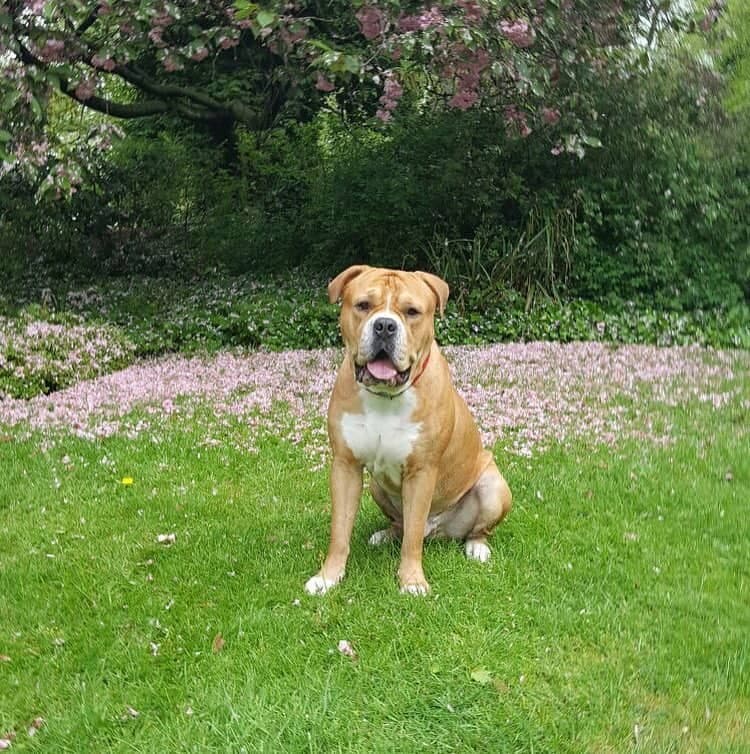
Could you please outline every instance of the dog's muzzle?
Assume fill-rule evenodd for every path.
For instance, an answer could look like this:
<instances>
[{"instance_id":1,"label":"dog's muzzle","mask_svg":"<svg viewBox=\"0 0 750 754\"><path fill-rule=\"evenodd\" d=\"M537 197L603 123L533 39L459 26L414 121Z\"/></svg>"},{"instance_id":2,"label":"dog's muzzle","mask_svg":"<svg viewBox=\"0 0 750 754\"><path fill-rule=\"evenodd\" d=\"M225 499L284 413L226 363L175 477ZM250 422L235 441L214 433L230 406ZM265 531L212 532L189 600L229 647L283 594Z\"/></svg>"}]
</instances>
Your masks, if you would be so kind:
<instances>
[{"instance_id":1,"label":"dog's muzzle","mask_svg":"<svg viewBox=\"0 0 750 754\"><path fill-rule=\"evenodd\" d=\"M398 361L397 353L400 348L401 334L398 321L391 317L377 317L369 326L368 333L360 353L364 360L363 364L355 363L355 372L357 381L364 386L378 385L396 387L403 385L408 381L411 367L399 371L396 365Z\"/></svg>"}]
</instances>

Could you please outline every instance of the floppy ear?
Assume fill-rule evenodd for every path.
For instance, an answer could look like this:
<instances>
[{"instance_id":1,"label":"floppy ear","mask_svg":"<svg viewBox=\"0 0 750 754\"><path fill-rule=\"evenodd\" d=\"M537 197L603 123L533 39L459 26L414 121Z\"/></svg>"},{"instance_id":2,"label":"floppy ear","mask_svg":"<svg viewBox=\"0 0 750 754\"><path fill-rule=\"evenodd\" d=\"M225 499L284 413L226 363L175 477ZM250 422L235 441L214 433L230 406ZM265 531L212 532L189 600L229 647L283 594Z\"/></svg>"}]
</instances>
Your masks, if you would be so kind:
<instances>
[{"instance_id":1,"label":"floppy ear","mask_svg":"<svg viewBox=\"0 0 750 754\"><path fill-rule=\"evenodd\" d=\"M446 282L434 274L419 271L415 274L422 279L434 293L437 299L439 312L442 316L444 308L449 296L449 287Z\"/></svg>"},{"instance_id":2,"label":"floppy ear","mask_svg":"<svg viewBox=\"0 0 750 754\"><path fill-rule=\"evenodd\" d=\"M334 303L339 300L344 289L351 280L369 268L367 265L353 265L343 271L330 282L327 289L330 303Z\"/></svg>"}]
</instances>

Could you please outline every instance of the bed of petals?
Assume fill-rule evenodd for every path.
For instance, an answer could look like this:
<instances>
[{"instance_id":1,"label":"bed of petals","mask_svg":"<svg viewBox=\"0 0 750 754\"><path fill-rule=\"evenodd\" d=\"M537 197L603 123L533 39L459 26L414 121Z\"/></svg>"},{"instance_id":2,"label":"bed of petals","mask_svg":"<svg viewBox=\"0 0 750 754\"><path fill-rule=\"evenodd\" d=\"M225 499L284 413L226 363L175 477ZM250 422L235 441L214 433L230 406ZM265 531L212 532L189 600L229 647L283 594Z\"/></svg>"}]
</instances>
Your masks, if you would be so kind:
<instances>
[{"instance_id":1,"label":"bed of petals","mask_svg":"<svg viewBox=\"0 0 750 754\"><path fill-rule=\"evenodd\" d=\"M670 441L669 409L693 401L708 403L717 409L738 401L750 409L750 353L739 351L717 351L698 348L614 347L596 343L531 343L445 348L458 387L475 415L488 445L499 439L509 451L528 456L552 443L580 437L610 445L623 438L641 438L658 444ZM341 352L336 349L309 351L223 353L208 357L173 356L142 362L121 371L48 395L27 400L7 399L0 401L0 426L24 435L40 431L45 434L70 433L89 439L123 433L133 437L174 424L168 419L191 417L211 442L213 428L246 425L251 435L272 432L296 443L306 442L318 457L326 445L323 416Z\"/></svg>"}]
</instances>

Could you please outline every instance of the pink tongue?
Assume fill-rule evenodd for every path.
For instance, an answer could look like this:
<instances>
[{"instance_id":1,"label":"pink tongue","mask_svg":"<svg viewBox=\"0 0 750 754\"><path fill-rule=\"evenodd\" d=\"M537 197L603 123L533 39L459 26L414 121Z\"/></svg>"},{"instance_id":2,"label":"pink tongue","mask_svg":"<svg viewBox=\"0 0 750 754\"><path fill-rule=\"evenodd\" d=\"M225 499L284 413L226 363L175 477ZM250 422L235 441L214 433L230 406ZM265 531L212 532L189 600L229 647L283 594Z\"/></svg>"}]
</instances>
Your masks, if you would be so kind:
<instances>
[{"instance_id":1,"label":"pink tongue","mask_svg":"<svg viewBox=\"0 0 750 754\"><path fill-rule=\"evenodd\" d=\"M397 375L397 371L390 360L386 358L377 360L367 363L367 368L371 375L377 379L382 380L387 380L391 379Z\"/></svg>"}]
</instances>

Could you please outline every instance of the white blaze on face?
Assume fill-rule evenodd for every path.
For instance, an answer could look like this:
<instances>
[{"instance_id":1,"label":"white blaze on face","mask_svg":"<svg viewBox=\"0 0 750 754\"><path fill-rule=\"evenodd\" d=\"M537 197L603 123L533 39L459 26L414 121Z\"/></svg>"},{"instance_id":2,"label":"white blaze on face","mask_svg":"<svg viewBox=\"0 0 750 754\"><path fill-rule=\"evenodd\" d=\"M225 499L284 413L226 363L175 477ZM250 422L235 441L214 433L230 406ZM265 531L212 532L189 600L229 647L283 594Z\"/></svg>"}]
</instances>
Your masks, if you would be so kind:
<instances>
[{"instance_id":1,"label":"white blaze on face","mask_svg":"<svg viewBox=\"0 0 750 754\"><path fill-rule=\"evenodd\" d=\"M343 438L357 460L364 464L378 483L384 481L386 487L400 486L403 467L421 431L421 422L412 422L411 417L416 406L416 395L410 390L393 400L386 396L375 395L363 389L359 391L363 409L363 413L346 413L342 416L341 425Z\"/></svg>"},{"instance_id":2,"label":"white blaze on face","mask_svg":"<svg viewBox=\"0 0 750 754\"><path fill-rule=\"evenodd\" d=\"M392 311L390 307L392 294L388 294L385 309L374 313L367 321L363 328L359 344L359 353L369 360L374 358L379 350L375 346L377 338L374 328L374 324L377 320L386 319L394 323L396 328L392 342L393 346L391 355L393 364L397 371L403 371L409 367L407 340L405 328L401 320ZM371 370L372 375L379 379L388 379L394 375L387 372L385 364L381 375ZM379 369L376 362L375 370Z\"/></svg>"}]
</instances>

